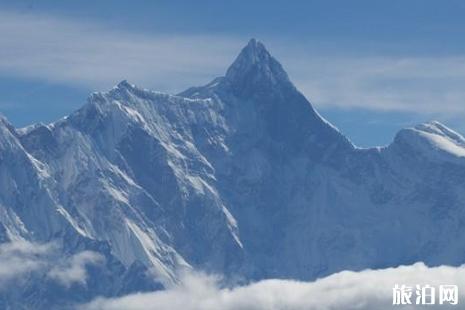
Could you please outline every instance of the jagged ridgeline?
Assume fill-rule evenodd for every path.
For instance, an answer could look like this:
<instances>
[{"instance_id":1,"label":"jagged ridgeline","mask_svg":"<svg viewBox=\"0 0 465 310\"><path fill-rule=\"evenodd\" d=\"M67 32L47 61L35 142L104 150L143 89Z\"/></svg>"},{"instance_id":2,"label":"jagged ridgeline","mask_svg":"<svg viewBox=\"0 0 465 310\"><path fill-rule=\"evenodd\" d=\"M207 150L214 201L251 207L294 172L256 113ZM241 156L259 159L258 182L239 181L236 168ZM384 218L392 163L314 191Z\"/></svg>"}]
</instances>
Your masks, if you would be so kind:
<instances>
[{"instance_id":1,"label":"jagged ridgeline","mask_svg":"<svg viewBox=\"0 0 465 310\"><path fill-rule=\"evenodd\" d=\"M364 149L355 146L333 126L321 118L304 96L297 90L278 61L271 56L262 43L252 39L223 76L204 86L191 88L175 96L142 89L123 81L108 92L92 94L84 106L67 117L48 125L38 124L17 130L4 119L0 119L0 242L24 240L37 244L54 243L59 257L70 257L86 250L105 258L89 268L87 283L75 283L72 288L58 285L48 274L35 274L0 294L0 308L26 303L35 309L84 302L98 296L115 296L136 291L161 289L178 281L180 272L191 269L222 274L236 282L270 278L313 279L345 269L355 270L393 266L423 261L431 265L464 263L465 233L465 139L440 123L433 122L402 130L388 147Z\"/></svg>"}]
</instances>

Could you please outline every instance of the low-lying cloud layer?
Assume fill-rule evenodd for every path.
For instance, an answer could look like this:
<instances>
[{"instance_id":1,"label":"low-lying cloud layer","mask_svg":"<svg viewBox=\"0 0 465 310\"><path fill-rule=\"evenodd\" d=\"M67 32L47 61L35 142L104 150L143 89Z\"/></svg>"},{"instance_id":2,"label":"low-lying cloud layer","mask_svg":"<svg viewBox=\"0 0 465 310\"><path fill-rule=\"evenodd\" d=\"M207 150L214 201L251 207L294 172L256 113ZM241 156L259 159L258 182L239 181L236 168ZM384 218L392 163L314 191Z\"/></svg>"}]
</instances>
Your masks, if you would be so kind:
<instances>
[{"instance_id":1,"label":"low-lying cloud layer","mask_svg":"<svg viewBox=\"0 0 465 310\"><path fill-rule=\"evenodd\" d=\"M415 309L419 309L423 306L392 306L392 289L395 284L413 285L413 291L412 302L415 303L415 285L430 285L437 288L441 285L453 284L459 286L459 297L465 295L465 266L455 268L445 266L430 268L421 263L415 265L381 270L368 270L357 272L344 271L313 282L302 282L287 280L266 280L244 286L229 288L222 288L216 278L203 275L187 275L180 286L169 290L156 292L135 294L113 299L98 299L82 307L83 310L161 309L180 310L323 310L345 310L356 309L360 310ZM458 306L447 305L425 306L429 309L447 309L461 306L461 299Z\"/></svg>"},{"instance_id":2,"label":"low-lying cloud layer","mask_svg":"<svg viewBox=\"0 0 465 310\"><path fill-rule=\"evenodd\" d=\"M423 306L429 309L460 309L465 295L465 265L458 267L441 266L437 267L427 267L422 262L413 265L379 270L366 270L358 272L345 271L311 282L272 279L235 287L225 286L219 277L196 273L186 274L179 285L168 290L133 294L116 298L98 298L87 304L80 306L81 310L159 309L182 310L348 310L422 309L416 303L416 285L430 285L436 288L436 305ZM30 274L41 275L69 288L72 284L85 285L87 276L86 266L104 263L104 258L96 252L84 251L69 257L60 257L56 244L36 244L24 241L0 244L0 292L7 285L13 287ZM457 285L459 290L459 305L439 305L438 288L442 285ZM393 289L396 284L409 286L413 288L410 306L392 306Z\"/></svg>"}]
</instances>

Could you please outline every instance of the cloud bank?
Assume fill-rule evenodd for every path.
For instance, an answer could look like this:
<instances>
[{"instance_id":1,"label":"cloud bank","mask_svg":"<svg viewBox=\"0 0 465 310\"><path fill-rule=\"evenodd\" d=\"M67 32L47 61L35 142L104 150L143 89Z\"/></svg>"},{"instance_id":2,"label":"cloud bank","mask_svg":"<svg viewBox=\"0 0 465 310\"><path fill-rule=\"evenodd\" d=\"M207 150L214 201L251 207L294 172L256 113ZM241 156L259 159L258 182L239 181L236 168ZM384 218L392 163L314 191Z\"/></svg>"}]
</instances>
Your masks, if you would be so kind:
<instances>
[{"instance_id":1,"label":"cloud bank","mask_svg":"<svg viewBox=\"0 0 465 310\"><path fill-rule=\"evenodd\" d=\"M362 310L376 310L395 309L392 305L392 289L395 284L422 285L428 284L434 286L449 284L459 285L459 297L465 293L465 265L457 268L445 266L430 268L421 263L381 270L368 270L357 272L344 271L313 282L302 282L287 280L266 280L244 286L229 288L222 288L217 278L199 274L186 276L180 286L166 291L135 294L113 299L98 299L86 305L82 306L82 310L158 309L185 310L341 310L357 309ZM448 309L455 306L441 305L426 307L430 309ZM422 307L415 306L398 306L399 309L418 309Z\"/></svg>"},{"instance_id":2,"label":"cloud bank","mask_svg":"<svg viewBox=\"0 0 465 310\"><path fill-rule=\"evenodd\" d=\"M196 273L186 274L179 285L168 290L135 294L114 298L99 298L80 306L81 310L159 309L182 310L353 310L384 310L397 308L392 305L392 289L396 284L413 286L427 284L437 288L441 285L457 285L459 289L459 306L443 305L427 306L427 309L459 309L464 301L462 297L465 296L465 265L458 267L443 266L429 267L420 262L413 265L377 270L366 270L358 272L345 271L311 282L275 279L265 280L246 285L233 287L225 286L219 277ZM7 285L11 287L32 274L47 277L66 287L76 284L84 285L87 277L86 266L100 264L105 259L96 252L84 251L69 257L60 257L56 244L38 244L22 241L0 244L0 291ZM413 305L411 306L398 306L399 309L421 309L421 306ZM411 300L415 304L415 294Z\"/></svg>"}]
</instances>

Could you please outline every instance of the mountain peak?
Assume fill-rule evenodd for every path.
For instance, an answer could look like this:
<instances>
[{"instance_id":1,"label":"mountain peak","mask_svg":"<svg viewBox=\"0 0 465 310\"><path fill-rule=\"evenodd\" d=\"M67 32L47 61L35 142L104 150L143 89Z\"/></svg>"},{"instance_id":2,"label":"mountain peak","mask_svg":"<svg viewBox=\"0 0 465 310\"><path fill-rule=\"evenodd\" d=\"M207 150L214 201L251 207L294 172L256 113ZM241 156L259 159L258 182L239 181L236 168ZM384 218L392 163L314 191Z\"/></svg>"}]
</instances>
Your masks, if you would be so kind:
<instances>
[{"instance_id":1,"label":"mountain peak","mask_svg":"<svg viewBox=\"0 0 465 310\"><path fill-rule=\"evenodd\" d=\"M238 58L244 58L241 60L246 60L250 62L252 64L261 62L270 60L268 59L272 57L266 48L263 43L253 38L251 39L250 39L248 43L243 49L240 54Z\"/></svg>"},{"instance_id":2,"label":"mountain peak","mask_svg":"<svg viewBox=\"0 0 465 310\"><path fill-rule=\"evenodd\" d=\"M115 87L115 88L120 89L131 89L135 88L135 85L131 84L126 80L122 80L122 81L118 83Z\"/></svg>"},{"instance_id":3,"label":"mountain peak","mask_svg":"<svg viewBox=\"0 0 465 310\"><path fill-rule=\"evenodd\" d=\"M16 133L16 131L14 127L13 126L4 115L0 113L0 129L4 128L8 130L8 131L12 133Z\"/></svg>"},{"instance_id":4,"label":"mountain peak","mask_svg":"<svg viewBox=\"0 0 465 310\"><path fill-rule=\"evenodd\" d=\"M465 138L456 132L437 121L431 121L414 126L416 127L403 129L396 135L394 144L399 145L408 145L414 149L420 151L424 154L434 157L435 152L430 151L438 151L459 157L465 157Z\"/></svg>"},{"instance_id":5,"label":"mountain peak","mask_svg":"<svg viewBox=\"0 0 465 310\"><path fill-rule=\"evenodd\" d=\"M261 91L275 89L279 86L293 87L286 73L279 62L269 53L264 44L252 38L242 50L234 62L227 70L225 78L232 86L236 93L247 95L254 91Z\"/></svg>"}]
</instances>

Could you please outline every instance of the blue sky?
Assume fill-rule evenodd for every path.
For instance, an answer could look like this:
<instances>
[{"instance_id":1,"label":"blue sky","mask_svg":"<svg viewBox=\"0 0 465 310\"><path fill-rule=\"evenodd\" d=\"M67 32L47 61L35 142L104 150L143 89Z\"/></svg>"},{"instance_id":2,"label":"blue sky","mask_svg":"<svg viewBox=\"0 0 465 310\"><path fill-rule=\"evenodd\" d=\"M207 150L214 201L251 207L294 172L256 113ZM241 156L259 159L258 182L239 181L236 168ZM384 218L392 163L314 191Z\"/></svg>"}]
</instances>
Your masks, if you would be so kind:
<instances>
[{"instance_id":1,"label":"blue sky","mask_svg":"<svg viewBox=\"0 0 465 310\"><path fill-rule=\"evenodd\" d=\"M383 145L389 143L398 129L433 119L441 121L460 132L465 133L465 20L465 1L402 0L378 1L81 1L0 1L0 111L17 127L40 121L49 122L65 115L82 105L91 91L108 89L123 79L146 88L176 93L190 86L205 84L214 77L222 75L239 51L252 36L261 40L284 66L293 81L321 113L359 146Z\"/></svg>"}]
</instances>

